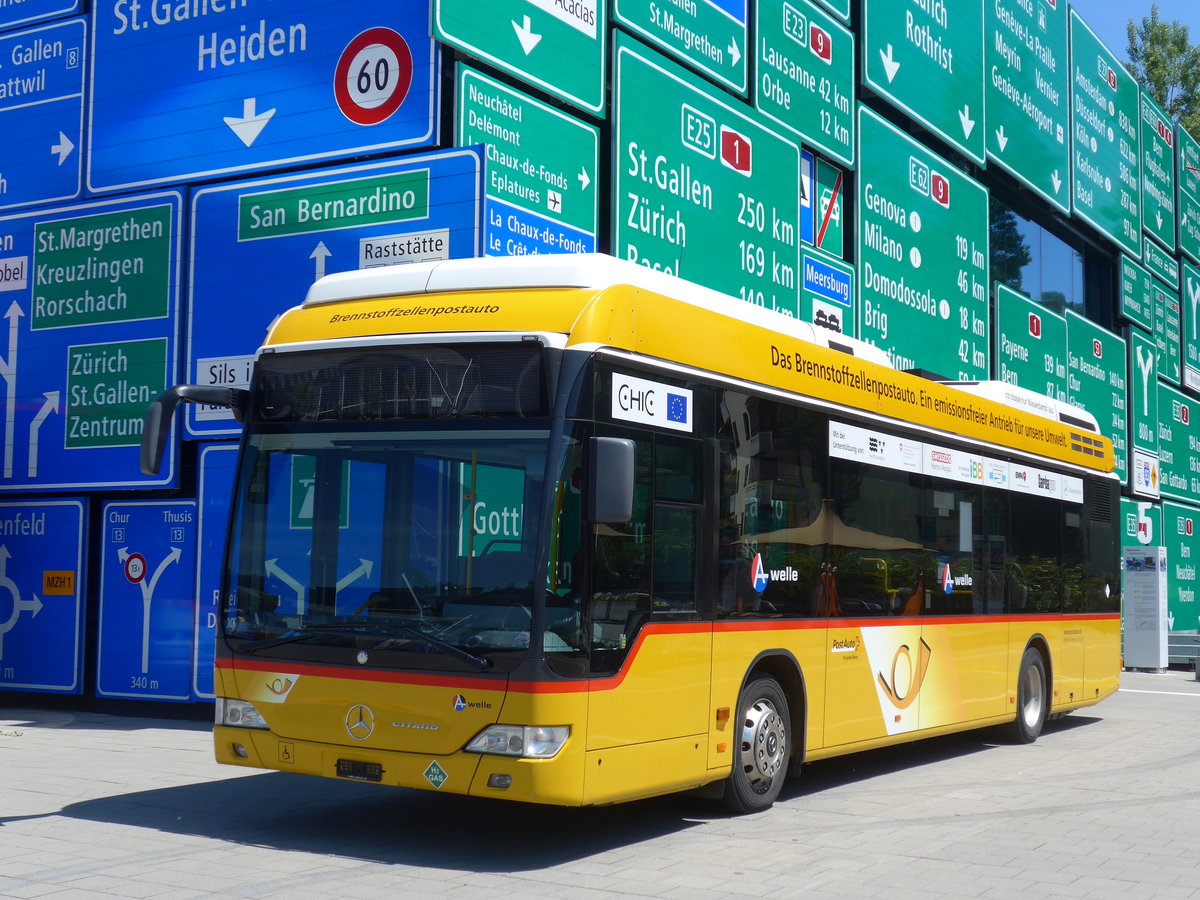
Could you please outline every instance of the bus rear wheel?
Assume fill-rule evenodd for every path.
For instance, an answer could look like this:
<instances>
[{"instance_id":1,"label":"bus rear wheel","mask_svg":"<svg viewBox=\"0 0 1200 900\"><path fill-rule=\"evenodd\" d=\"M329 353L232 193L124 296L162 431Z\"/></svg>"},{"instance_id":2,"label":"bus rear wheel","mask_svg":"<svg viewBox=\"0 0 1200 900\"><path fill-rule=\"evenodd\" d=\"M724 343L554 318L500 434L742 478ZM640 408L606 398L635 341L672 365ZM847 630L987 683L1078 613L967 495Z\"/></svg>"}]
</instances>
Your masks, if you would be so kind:
<instances>
[{"instance_id":1,"label":"bus rear wheel","mask_svg":"<svg viewBox=\"0 0 1200 900\"><path fill-rule=\"evenodd\" d=\"M744 688L739 699L735 753L732 772L724 790L724 802L734 813L743 814L764 810L772 806L781 791L787 772L791 748L790 720L787 700L779 684L773 678L765 677L754 680Z\"/></svg>"},{"instance_id":2,"label":"bus rear wheel","mask_svg":"<svg viewBox=\"0 0 1200 900\"><path fill-rule=\"evenodd\" d=\"M1013 743L1026 744L1034 742L1040 734L1047 718L1049 704L1045 664L1040 652L1031 647L1027 649L1023 655L1018 676L1016 701L1017 711L1016 719L1009 728L1009 735Z\"/></svg>"}]
</instances>

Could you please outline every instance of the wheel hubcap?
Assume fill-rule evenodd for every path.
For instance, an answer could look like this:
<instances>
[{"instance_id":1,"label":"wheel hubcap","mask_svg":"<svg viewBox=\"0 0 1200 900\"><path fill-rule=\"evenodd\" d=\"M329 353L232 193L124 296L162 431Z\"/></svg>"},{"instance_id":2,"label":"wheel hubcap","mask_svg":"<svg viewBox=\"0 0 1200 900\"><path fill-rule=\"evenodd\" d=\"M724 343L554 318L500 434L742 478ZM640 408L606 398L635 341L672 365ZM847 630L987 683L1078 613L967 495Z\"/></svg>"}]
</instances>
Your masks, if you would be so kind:
<instances>
[{"instance_id":1,"label":"wheel hubcap","mask_svg":"<svg viewBox=\"0 0 1200 900\"><path fill-rule=\"evenodd\" d=\"M1029 666L1025 676L1024 702L1022 711L1026 726L1030 728L1036 727L1041 717L1044 700L1044 690L1042 680L1038 671L1034 666Z\"/></svg>"},{"instance_id":2,"label":"wheel hubcap","mask_svg":"<svg viewBox=\"0 0 1200 900\"><path fill-rule=\"evenodd\" d=\"M773 779L782 769L786 761L786 731L783 721L774 705L768 699L760 698L749 707L744 717L740 748L740 763L751 786L758 791L765 790Z\"/></svg>"}]
</instances>

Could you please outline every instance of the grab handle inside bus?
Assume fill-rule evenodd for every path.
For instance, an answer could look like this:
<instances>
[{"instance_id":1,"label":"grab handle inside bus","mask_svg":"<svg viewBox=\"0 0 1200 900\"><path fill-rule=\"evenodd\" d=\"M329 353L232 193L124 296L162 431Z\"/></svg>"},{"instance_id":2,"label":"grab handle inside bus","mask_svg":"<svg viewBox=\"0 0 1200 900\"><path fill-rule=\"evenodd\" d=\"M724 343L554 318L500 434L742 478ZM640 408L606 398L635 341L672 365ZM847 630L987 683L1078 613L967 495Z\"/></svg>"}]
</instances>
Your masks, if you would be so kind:
<instances>
[{"instance_id":1,"label":"grab handle inside bus","mask_svg":"<svg viewBox=\"0 0 1200 900\"><path fill-rule=\"evenodd\" d=\"M634 442L628 439L611 437L591 437L589 447L589 466L588 507L590 520L595 523L614 524L627 523L632 517L636 463Z\"/></svg>"},{"instance_id":2,"label":"grab handle inside bus","mask_svg":"<svg viewBox=\"0 0 1200 900\"><path fill-rule=\"evenodd\" d=\"M240 388L200 385L177 385L164 391L150 404L145 415L140 450L140 468L143 474L150 475L158 474L176 406L180 401L197 402L231 409L237 422L243 421L248 392Z\"/></svg>"}]
</instances>

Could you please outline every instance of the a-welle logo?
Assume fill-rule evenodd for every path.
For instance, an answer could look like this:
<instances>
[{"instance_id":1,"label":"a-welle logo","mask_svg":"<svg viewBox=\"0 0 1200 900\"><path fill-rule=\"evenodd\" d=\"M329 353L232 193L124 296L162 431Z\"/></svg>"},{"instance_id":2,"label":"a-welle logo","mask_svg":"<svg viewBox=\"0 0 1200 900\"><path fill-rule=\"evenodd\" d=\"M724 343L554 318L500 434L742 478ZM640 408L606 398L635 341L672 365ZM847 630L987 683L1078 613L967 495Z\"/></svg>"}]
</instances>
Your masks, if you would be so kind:
<instances>
[{"instance_id":1,"label":"a-welle logo","mask_svg":"<svg viewBox=\"0 0 1200 900\"><path fill-rule=\"evenodd\" d=\"M930 646L921 638L917 648L917 658L914 665L911 649L908 644L902 644L897 650L892 660L890 682L882 672L877 673L879 684L893 705L900 710L907 709L915 700L919 694L927 673L932 653ZM902 662L907 668L908 679L897 681L898 674L903 676Z\"/></svg>"}]
</instances>

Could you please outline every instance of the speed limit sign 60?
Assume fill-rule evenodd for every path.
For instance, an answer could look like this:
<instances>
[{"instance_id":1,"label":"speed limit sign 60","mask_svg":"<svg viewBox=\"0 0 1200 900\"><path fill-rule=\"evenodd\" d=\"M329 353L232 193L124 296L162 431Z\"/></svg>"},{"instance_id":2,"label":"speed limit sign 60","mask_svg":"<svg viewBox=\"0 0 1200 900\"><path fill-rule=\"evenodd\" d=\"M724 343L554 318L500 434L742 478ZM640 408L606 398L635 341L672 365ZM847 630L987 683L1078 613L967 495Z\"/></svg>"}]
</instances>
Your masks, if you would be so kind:
<instances>
[{"instance_id":1,"label":"speed limit sign 60","mask_svg":"<svg viewBox=\"0 0 1200 900\"><path fill-rule=\"evenodd\" d=\"M335 71L334 92L339 109L351 121L360 125L380 124L397 111L408 94L413 79L413 61L411 52L404 38L394 30L383 27L373 27L362 32L352 39L340 55Z\"/></svg>"}]
</instances>

